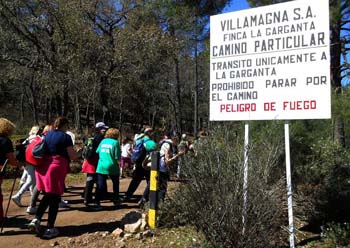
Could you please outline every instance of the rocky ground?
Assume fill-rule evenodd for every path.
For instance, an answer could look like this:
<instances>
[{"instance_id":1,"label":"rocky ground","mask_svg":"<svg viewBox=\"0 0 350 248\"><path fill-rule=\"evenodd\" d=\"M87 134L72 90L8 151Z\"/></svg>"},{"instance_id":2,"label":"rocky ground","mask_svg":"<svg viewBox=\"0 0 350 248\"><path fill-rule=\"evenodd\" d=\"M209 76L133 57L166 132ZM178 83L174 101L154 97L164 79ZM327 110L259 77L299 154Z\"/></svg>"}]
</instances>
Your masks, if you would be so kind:
<instances>
[{"instance_id":1,"label":"rocky ground","mask_svg":"<svg viewBox=\"0 0 350 248\"><path fill-rule=\"evenodd\" d=\"M126 247L126 240L133 238L140 239L144 236L153 236L152 232L148 231L140 231L139 226L136 234L132 234L124 232L125 225L130 223L125 222L132 211L134 215L140 211L137 205L138 198L133 199L129 202L126 202L116 207L109 201L102 202L103 210L99 211L95 211L85 206L81 195L83 188L83 184L77 185L71 185L67 184L68 192L64 194L63 199L68 201L69 208L61 208L57 218L56 225L60 233L59 237L49 240L42 239L29 232L26 226L33 217L27 214L25 211L28 205L30 196L29 191L22 199L22 203L25 207L19 207L11 202L8 214L9 218L6 223L3 232L0 237L0 247L38 247L47 247L51 246L64 247ZM120 190L123 194L129 185L130 179L122 179L120 182ZM139 198L146 184L142 182L135 195ZM4 207L6 207L9 196L9 192L4 192ZM109 191L112 191L111 185L109 181ZM42 224L46 225L44 220Z\"/></svg>"}]
</instances>

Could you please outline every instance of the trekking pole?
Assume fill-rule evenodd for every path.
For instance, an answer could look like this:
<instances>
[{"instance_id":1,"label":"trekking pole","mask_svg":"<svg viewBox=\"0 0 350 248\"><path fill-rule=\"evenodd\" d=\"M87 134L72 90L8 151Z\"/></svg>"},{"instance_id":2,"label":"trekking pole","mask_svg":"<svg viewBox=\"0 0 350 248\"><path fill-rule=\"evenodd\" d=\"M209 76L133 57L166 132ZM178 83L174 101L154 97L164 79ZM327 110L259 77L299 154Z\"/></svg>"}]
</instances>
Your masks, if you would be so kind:
<instances>
[{"instance_id":1,"label":"trekking pole","mask_svg":"<svg viewBox=\"0 0 350 248\"><path fill-rule=\"evenodd\" d=\"M9 198L6 210L5 209L5 213L1 227L0 233L2 234L3 232L4 225L7 218L7 215L8 211L12 196L14 189L14 188L16 181L16 177L15 175L13 182ZM3 174L6 166L6 162L7 164L8 160L6 160L2 169L1 171Z\"/></svg>"}]
</instances>

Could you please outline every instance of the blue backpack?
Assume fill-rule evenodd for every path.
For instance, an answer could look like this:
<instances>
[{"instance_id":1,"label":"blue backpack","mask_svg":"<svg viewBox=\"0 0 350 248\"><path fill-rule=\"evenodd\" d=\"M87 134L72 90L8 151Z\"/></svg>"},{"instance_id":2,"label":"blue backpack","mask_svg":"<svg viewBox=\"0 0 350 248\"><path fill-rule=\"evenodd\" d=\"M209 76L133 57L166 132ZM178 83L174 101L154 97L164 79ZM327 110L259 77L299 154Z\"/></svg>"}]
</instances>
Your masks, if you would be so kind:
<instances>
[{"instance_id":1,"label":"blue backpack","mask_svg":"<svg viewBox=\"0 0 350 248\"><path fill-rule=\"evenodd\" d=\"M145 158L147 154L147 152L145 146L145 142L147 142L148 140L145 141L143 138L140 142L133 147L133 151L132 156L131 158L134 163L142 163Z\"/></svg>"}]
</instances>

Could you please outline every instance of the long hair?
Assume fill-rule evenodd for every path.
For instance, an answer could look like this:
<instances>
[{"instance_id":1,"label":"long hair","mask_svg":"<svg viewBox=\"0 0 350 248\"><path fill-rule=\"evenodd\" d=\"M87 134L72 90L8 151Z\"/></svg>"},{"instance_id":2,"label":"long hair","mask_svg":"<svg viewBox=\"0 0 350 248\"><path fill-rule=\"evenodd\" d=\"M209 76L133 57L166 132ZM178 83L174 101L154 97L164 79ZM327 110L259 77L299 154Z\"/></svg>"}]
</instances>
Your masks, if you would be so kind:
<instances>
[{"instance_id":1,"label":"long hair","mask_svg":"<svg viewBox=\"0 0 350 248\"><path fill-rule=\"evenodd\" d=\"M10 121L8 119L4 118L0 118L0 135L4 136L8 136L12 133L16 126Z\"/></svg>"},{"instance_id":2,"label":"long hair","mask_svg":"<svg viewBox=\"0 0 350 248\"><path fill-rule=\"evenodd\" d=\"M53 124L53 129L62 129L62 127L66 126L67 124L67 127L69 122L68 119L65 117L61 117L63 116L56 118Z\"/></svg>"}]
</instances>

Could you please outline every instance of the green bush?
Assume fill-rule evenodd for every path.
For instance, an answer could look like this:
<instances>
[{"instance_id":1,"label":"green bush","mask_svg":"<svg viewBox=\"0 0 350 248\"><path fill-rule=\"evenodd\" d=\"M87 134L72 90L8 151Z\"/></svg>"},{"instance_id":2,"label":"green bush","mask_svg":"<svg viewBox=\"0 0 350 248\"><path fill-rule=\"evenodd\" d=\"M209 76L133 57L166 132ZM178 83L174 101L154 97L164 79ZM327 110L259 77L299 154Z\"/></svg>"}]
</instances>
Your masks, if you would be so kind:
<instances>
[{"instance_id":1,"label":"green bush","mask_svg":"<svg viewBox=\"0 0 350 248\"><path fill-rule=\"evenodd\" d=\"M343 248L348 247L350 246L350 223L330 223L332 224L328 224L322 235L323 242L327 243L332 245L332 247L340 247L338 248L345 247Z\"/></svg>"},{"instance_id":2,"label":"green bush","mask_svg":"<svg viewBox=\"0 0 350 248\"><path fill-rule=\"evenodd\" d=\"M245 225L242 220L243 210L243 148L241 142L237 140L239 135L228 128L219 126L213 130L209 138L196 142L195 146L198 152L197 156L187 155L183 170L187 183L182 185L174 194L169 201L164 202L159 220L162 225L191 223L204 233L211 245L215 247L277 247L285 245L288 239L288 235L282 227L287 225L287 219L285 208L286 199L285 186L285 181L280 178L274 179L270 178L271 171L276 171L281 154L279 139L265 140L261 143L254 141L254 145L249 148L249 173Z\"/></svg>"},{"instance_id":3,"label":"green bush","mask_svg":"<svg viewBox=\"0 0 350 248\"><path fill-rule=\"evenodd\" d=\"M349 210L350 204L350 155L349 151L335 144L330 140L320 140L312 145L311 149L313 153L305 167L304 174L305 175L304 182L310 184L313 190L312 195L316 211L314 212L312 217L322 223L333 221L340 222L350 222L350 214Z\"/></svg>"}]
</instances>

